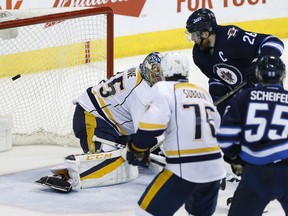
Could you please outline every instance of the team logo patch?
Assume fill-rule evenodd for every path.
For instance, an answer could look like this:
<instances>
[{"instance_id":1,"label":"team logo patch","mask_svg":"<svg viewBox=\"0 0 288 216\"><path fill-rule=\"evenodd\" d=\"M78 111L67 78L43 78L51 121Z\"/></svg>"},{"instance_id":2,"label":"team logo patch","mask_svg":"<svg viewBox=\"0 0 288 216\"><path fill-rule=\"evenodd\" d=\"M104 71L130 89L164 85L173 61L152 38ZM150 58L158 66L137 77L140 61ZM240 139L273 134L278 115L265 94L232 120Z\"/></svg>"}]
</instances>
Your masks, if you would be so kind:
<instances>
[{"instance_id":1,"label":"team logo patch","mask_svg":"<svg viewBox=\"0 0 288 216\"><path fill-rule=\"evenodd\" d=\"M230 85L234 86L235 85L240 84L238 83L242 82L242 75L238 69L232 66L225 64L221 63L213 66L213 72L218 75L218 77L222 79L224 81Z\"/></svg>"},{"instance_id":2,"label":"team logo patch","mask_svg":"<svg viewBox=\"0 0 288 216\"><path fill-rule=\"evenodd\" d=\"M237 32L238 30L234 27L233 27L229 29L227 33L228 37L227 36L227 40L231 38L232 37L236 37Z\"/></svg>"}]
</instances>

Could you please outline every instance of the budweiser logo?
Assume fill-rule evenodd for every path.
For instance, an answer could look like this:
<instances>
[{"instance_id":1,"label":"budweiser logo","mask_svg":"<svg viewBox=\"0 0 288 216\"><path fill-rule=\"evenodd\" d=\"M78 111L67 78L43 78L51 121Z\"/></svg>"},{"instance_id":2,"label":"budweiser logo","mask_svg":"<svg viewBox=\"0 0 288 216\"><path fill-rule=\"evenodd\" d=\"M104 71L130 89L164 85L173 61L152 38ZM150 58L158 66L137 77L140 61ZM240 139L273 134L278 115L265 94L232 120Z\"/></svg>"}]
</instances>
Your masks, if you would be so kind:
<instances>
[{"instance_id":1,"label":"budweiser logo","mask_svg":"<svg viewBox=\"0 0 288 216\"><path fill-rule=\"evenodd\" d=\"M6 6L2 7L2 5L0 5L0 10L4 9L6 8L7 10L16 9L20 9L21 6L23 2L23 0L11 1L13 0L6 0Z\"/></svg>"},{"instance_id":2,"label":"budweiser logo","mask_svg":"<svg viewBox=\"0 0 288 216\"><path fill-rule=\"evenodd\" d=\"M112 8L115 14L124 15L128 16L139 17L146 1L147 0L55 0L53 7L95 7L106 6Z\"/></svg>"}]
</instances>

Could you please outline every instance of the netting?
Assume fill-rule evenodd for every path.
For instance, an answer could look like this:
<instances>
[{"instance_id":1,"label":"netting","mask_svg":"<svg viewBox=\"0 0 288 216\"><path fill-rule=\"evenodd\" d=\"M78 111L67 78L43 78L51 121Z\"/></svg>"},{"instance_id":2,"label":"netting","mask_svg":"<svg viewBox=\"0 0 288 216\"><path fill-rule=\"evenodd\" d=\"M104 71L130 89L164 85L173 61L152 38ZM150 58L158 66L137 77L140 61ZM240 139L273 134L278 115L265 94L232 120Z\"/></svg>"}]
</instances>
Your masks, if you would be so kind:
<instances>
[{"instance_id":1,"label":"netting","mask_svg":"<svg viewBox=\"0 0 288 216\"><path fill-rule=\"evenodd\" d=\"M112 42L107 39L109 24L107 20L108 15L94 8L81 10L65 12L54 10L40 11L49 15L38 15L31 20L28 16L36 16L31 12L20 11L2 12L2 21L10 20L12 28L0 30L0 84L1 88L0 95L0 116L11 116L13 121L12 135L13 145L26 144L45 144L78 145L78 141L74 136L72 129L72 121L74 109L73 100L89 87L96 84L107 77L107 71L113 62L108 58L110 50L107 44ZM86 15L86 11L96 10L95 15ZM15 23L22 26L15 27ZM84 13L80 15L79 11Z\"/></svg>"}]
</instances>

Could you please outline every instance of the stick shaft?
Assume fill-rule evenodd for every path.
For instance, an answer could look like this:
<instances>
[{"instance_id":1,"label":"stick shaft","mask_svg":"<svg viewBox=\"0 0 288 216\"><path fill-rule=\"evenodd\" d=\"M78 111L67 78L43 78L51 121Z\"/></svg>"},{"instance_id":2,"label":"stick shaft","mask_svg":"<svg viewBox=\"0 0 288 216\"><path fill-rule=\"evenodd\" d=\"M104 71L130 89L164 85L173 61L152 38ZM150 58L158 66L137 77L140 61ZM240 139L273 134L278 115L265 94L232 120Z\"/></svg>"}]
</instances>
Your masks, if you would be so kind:
<instances>
[{"instance_id":1,"label":"stick shaft","mask_svg":"<svg viewBox=\"0 0 288 216\"><path fill-rule=\"evenodd\" d=\"M103 139L98 137L94 135L92 139L93 143L94 142L96 141L113 147L120 148L125 148L125 145L123 144L118 143Z\"/></svg>"},{"instance_id":2,"label":"stick shaft","mask_svg":"<svg viewBox=\"0 0 288 216\"><path fill-rule=\"evenodd\" d=\"M242 83L237 86L229 92L227 93L219 99L216 101L214 103L215 106L219 105L221 103L229 97L231 96L244 87L247 83L248 82L244 81Z\"/></svg>"},{"instance_id":3,"label":"stick shaft","mask_svg":"<svg viewBox=\"0 0 288 216\"><path fill-rule=\"evenodd\" d=\"M118 148L119 149L124 149L126 147L125 145L114 142L97 137L94 135L92 139L95 143L95 141L100 142L107 145ZM151 162L152 162L164 167L165 165L165 158L159 155L151 154L150 154ZM162 141L158 143L150 149L150 152L154 151L156 149L163 144L163 141ZM126 159L126 155L122 155L124 156L122 157Z\"/></svg>"}]
</instances>

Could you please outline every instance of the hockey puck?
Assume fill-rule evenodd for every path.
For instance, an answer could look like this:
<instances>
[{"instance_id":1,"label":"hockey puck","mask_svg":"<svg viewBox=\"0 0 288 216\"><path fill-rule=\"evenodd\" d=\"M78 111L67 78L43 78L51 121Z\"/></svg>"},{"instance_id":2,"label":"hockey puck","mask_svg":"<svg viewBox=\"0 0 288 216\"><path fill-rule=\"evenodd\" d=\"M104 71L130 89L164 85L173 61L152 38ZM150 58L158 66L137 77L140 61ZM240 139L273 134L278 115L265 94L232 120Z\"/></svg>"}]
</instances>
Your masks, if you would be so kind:
<instances>
[{"instance_id":1,"label":"hockey puck","mask_svg":"<svg viewBox=\"0 0 288 216\"><path fill-rule=\"evenodd\" d=\"M17 75L13 77L12 76L12 81L14 81L22 76L19 74Z\"/></svg>"}]
</instances>

